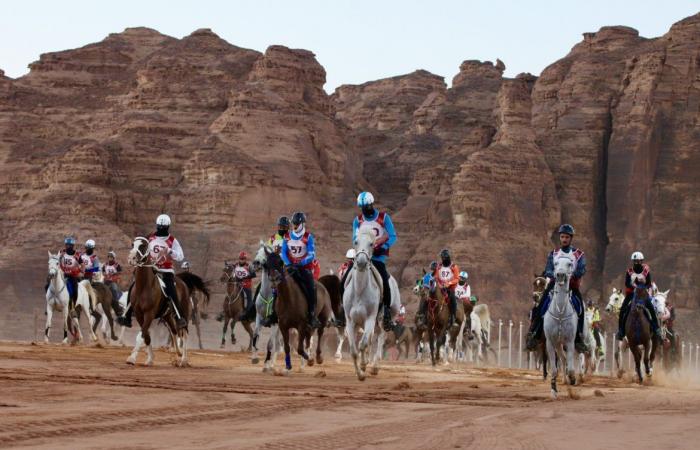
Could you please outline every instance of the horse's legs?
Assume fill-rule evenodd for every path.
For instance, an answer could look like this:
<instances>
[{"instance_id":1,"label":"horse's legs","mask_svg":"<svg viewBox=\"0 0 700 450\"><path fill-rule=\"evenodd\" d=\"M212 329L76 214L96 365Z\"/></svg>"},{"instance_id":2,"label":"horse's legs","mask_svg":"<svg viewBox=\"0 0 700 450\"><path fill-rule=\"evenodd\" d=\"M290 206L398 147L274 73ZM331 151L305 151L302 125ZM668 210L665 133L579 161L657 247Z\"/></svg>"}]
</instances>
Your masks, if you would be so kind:
<instances>
[{"instance_id":1,"label":"horse's legs","mask_svg":"<svg viewBox=\"0 0 700 450\"><path fill-rule=\"evenodd\" d=\"M287 373L292 370L291 354L291 349L289 341L289 328L283 327L279 327L282 334L284 348L285 356L285 368Z\"/></svg>"},{"instance_id":2,"label":"horse's legs","mask_svg":"<svg viewBox=\"0 0 700 450\"><path fill-rule=\"evenodd\" d=\"M322 339L324 334L325 328L323 327L317 330L317 336L316 355L315 359L317 364L323 364L322 349Z\"/></svg>"},{"instance_id":3,"label":"horse's legs","mask_svg":"<svg viewBox=\"0 0 700 450\"><path fill-rule=\"evenodd\" d=\"M638 376L638 380L639 384L643 384L643 378L641 370L641 364L642 354L637 345L632 345L631 349L634 359L635 365L635 369ZM646 347L645 350L646 352Z\"/></svg>"},{"instance_id":4,"label":"horse's legs","mask_svg":"<svg viewBox=\"0 0 700 450\"><path fill-rule=\"evenodd\" d=\"M621 378L624 372L624 371L621 364L621 359L620 355L624 352L625 348L625 341L623 340L619 341L614 354L615 363L618 369L617 374L617 378Z\"/></svg>"},{"instance_id":5,"label":"horse's legs","mask_svg":"<svg viewBox=\"0 0 700 450\"><path fill-rule=\"evenodd\" d=\"M337 363L339 363L342 359L342 348L345 338L345 333L346 327L335 327L338 343L337 349L334 356Z\"/></svg>"},{"instance_id":6,"label":"horse's legs","mask_svg":"<svg viewBox=\"0 0 700 450\"><path fill-rule=\"evenodd\" d=\"M377 346L372 363L371 372L369 372L373 375L377 375L379 372L379 362L381 359L384 348L384 344L386 339L386 333L381 326L379 333L377 336ZM398 352L400 353L400 347L397 345Z\"/></svg>"},{"instance_id":7,"label":"horse's legs","mask_svg":"<svg viewBox=\"0 0 700 450\"><path fill-rule=\"evenodd\" d=\"M575 362L575 351L574 344L570 342L566 349L566 363L567 375L569 380L569 384L573 386L576 384L576 372L578 371L578 367Z\"/></svg>"},{"instance_id":8,"label":"horse's legs","mask_svg":"<svg viewBox=\"0 0 700 450\"><path fill-rule=\"evenodd\" d=\"M547 359L552 362L551 379L551 392L552 398L557 399L557 387L558 365L556 364L556 360L557 356L555 347L551 340L547 338L546 343Z\"/></svg>"},{"instance_id":9,"label":"horse's legs","mask_svg":"<svg viewBox=\"0 0 700 450\"><path fill-rule=\"evenodd\" d=\"M255 322L255 326L253 334L253 338L251 354L251 363L255 364L259 363L259 359L258 350L257 346L260 334L261 326L261 314L256 314ZM269 352L268 355L269 358Z\"/></svg>"},{"instance_id":10,"label":"horse's legs","mask_svg":"<svg viewBox=\"0 0 700 450\"><path fill-rule=\"evenodd\" d=\"M237 343L234 329L237 322L235 315L231 320L231 325L230 329L231 337L231 344L234 345Z\"/></svg>"},{"instance_id":11,"label":"horse's legs","mask_svg":"<svg viewBox=\"0 0 700 450\"><path fill-rule=\"evenodd\" d=\"M179 367L185 367L189 366L187 351L188 343L187 345L188 337L188 332L186 328L178 330L178 334L175 338L175 342L179 342L181 349L181 357L179 361Z\"/></svg>"},{"instance_id":12,"label":"horse's legs","mask_svg":"<svg viewBox=\"0 0 700 450\"><path fill-rule=\"evenodd\" d=\"M347 337L349 349L352 358L355 370L357 376L359 381L364 381L365 375L363 371L360 367L358 363L358 352L357 343L355 338L356 328L355 324L351 316L346 313L346 320L345 333Z\"/></svg>"},{"instance_id":13,"label":"horse's legs","mask_svg":"<svg viewBox=\"0 0 700 450\"><path fill-rule=\"evenodd\" d=\"M368 363L368 354L370 350L374 329L374 324L376 315L370 314L369 316L365 321L363 328L363 334L359 344L359 348L361 361L360 366L363 371L365 371ZM377 351L381 352L381 349Z\"/></svg>"},{"instance_id":14,"label":"horse's legs","mask_svg":"<svg viewBox=\"0 0 700 450\"><path fill-rule=\"evenodd\" d=\"M142 333L143 332L139 331L136 337L135 341L135 345L130 355L127 359L127 364L134 365L135 365L138 354L144 342L143 339Z\"/></svg>"},{"instance_id":15,"label":"horse's legs","mask_svg":"<svg viewBox=\"0 0 700 450\"><path fill-rule=\"evenodd\" d=\"M153 365L154 355L152 348L152 340L149 331L150 325L153 318L146 316L144 319L143 324L141 328L144 342L147 347L147 359L145 363L146 366L150 366Z\"/></svg>"},{"instance_id":16,"label":"horse's legs","mask_svg":"<svg viewBox=\"0 0 700 450\"><path fill-rule=\"evenodd\" d=\"M53 309L49 303L50 302L47 302L46 309L46 318L45 335L44 339L45 343L49 343L49 335L51 326L53 311ZM64 333L65 331L65 324L64 326Z\"/></svg>"},{"instance_id":17,"label":"horse's legs","mask_svg":"<svg viewBox=\"0 0 700 450\"><path fill-rule=\"evenodd\" d=\"M226 335L229 319L228 315L225 312L224 314L223 327L221 341L220 348L223 349L225 348L225 343Z\"/></svg>"},{"instance_id":18,"label":"horse's legs","mask_svg":"<svg viewBox=\"0 0 700 450\"><path fill-rule=\"evenodd\" d=\"M201 337L200 318L200 314L197 308L197 303L192 301L193 308L192 321L195 327L196 332L198 341L198 346L201 351L203 347Z\"/></svg>"},{"instance_id":19,"label":"horse's legs","mask_svg":"<svg viewBox=\"0 0 700 450\"><path fill-rule=\"evenodd\" d=\"M250 322L244 321L245 322L241 322L244 328L245 329L249 336L249 346L247 350L247 351L252 352L253 347L254 343L254 333L252 328L250 324Z\"/></svg>"}]
</instances>

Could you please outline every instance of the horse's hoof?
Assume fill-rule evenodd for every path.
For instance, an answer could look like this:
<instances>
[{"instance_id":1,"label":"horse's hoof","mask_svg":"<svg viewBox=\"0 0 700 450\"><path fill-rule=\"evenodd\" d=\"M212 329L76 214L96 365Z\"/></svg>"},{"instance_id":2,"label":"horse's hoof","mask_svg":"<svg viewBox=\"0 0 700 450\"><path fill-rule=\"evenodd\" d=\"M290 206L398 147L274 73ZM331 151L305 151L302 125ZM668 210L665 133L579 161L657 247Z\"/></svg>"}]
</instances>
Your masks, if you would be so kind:
<instances>
[{"instance_id":1,"label":"horse's hoof","mask_svg":"<svg viewBox=\"0 0 700 450\"><path fill-rule=\"evenodd\" d=\"M377 367L371 367L370 372L370 374L375 376L379 374L379 368Z\"/></svg>"},{"instance_id":2,"label":"horse's hoof","mask_svg":"<svg viewBox=\"0 0 700 450\"><path fill-rule=\"evenodd\" d=\"M311 358L310 357L307 361L309 367L312 367L314 364L315 363L313 359Z\"/></svg>"},{"instance_id":3,"label":"horse's hoof","mask_svg":"<svg viewBox=\"0 0 700 450\"><path fill-rule=\"evenodd\" d=\"M258 364L259 362L259 357L255 356L257 357L252 357L251 359L251 363L254 364Z\"/></svg>"},{"instance_id":4,"label":"horse's hoof","mask_svg":"<svg viewBox=\"0 0 700 450\"><path fill-rule=\"evenodd\" d=\"M558 395L556 390L551 390L551 395L552 399L556 400L557 399L557 395Z\"/></svg>"},{"instance_id":5,"label":"horse's hoof","mask_svg":"<svg viewBox=\"0 0 700 450\"><path fill-rule=\"evenodd\" d=\"M153 366L153 361L146 361L144 364L144 366L149 367Z\"/></svg>"},{"instance_id":6,"label":"horse's hoof","mask_svg":"<svg viewBox=\"0 0 700 450\"><path fill-rule=\"evenodd\" d=\"M133 366L136 363L135 358L129 358L126 360L126 364L131 365Z\"/></svg>"},{"instance_id":7,"label":"horse's hoof","mask_svg":"<svg viewBox=\"0 0 700 450\"><path fill-rule=\"evenodd\" d=\"M319 364L323 364L324 360L322 356L321 355L317 355L316 358L316 363Z\"/></svg>"},{"instance_id":8,"label":"horse's hoof","mask_svg":"<svg viewBox=\"0 0 700 450\"><path fill-rule=\"evenodd\" d=\"M358 380L361 381L365 381L366 377L367 376L363 373L359 374L358 375Z\"/></svg>"},{"instance_id":9,"label":"horse's hoof","mask_svg":"<svg viewBox=\"0 0 700 450\"><path fill-rule=\"evenodd\" d=\"M623 370L619 370L617 373L617 378L620 379L623 377L623 372L624 374Z\"/></svg>"}]
</instances>

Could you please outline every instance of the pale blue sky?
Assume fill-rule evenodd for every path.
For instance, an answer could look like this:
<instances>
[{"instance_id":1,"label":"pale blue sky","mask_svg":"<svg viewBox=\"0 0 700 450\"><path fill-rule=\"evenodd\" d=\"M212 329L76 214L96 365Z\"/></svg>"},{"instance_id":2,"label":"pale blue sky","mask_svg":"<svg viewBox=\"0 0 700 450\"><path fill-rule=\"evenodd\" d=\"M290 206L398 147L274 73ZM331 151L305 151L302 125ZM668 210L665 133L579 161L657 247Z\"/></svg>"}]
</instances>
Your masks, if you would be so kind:
<instances>
[{"instance_id":1,"label":"pale blue sky","mask_svg":"<svg viewBox=\"0 0 700 450\"><path fill-rule=\"evenodd\" d=\"M440 1L321 0L273 1L148 1L115 0L110 2L92 1L25 1L2 2L0 18L0 67L8 76L17 77L27 72L27 64L38 59L40 53L78 47L101 40L110 33L134 26L147 26L169 35L180 38L199 28L209 28L234 45L264 51L267 46L277 44L312 50L327 72L326 90L331 92L340 84L354 84L423 69L444 76L449 84L464 59L503 60L507 67L506 76L514 76L521 72L540 73L547 65L564 56L582 37L583 32L596 31L604 25L626 25L638 29L643 37L655 37L664 34L673 23L700 11L700 1L674 0L594 1Z\"/></svg>"}]
</instances>

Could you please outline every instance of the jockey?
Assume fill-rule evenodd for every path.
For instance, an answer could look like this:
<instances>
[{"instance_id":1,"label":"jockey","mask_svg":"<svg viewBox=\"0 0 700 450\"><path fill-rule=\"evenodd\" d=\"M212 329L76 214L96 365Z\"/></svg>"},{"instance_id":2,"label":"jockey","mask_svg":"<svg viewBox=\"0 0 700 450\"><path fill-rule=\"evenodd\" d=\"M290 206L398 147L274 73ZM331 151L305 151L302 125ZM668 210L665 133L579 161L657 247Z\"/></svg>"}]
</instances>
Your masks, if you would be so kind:
<instances>
[{"instance_id":1,"label":"jockey","mask_svg":"<svg viewBox=\"0 0 700 450\"><path fill-rule=\"evenodd\" d=\"M397 320L396 323L399 325L404 325L405 320L406 310L405 306L402 304L401 303L400 307Z\"/></svg>"},{"instance_id":2,"label":"jockey","mask_svg":"<svg viewBox=\"0 0 700 450\"><path fill-rule=\"evenodd\" d=\"M652 278L649 266L644 263L644 257L641 252L637 251L631 255L632 267L628 268L625 275L625 298L622 304L619 315L619 328L617 334L618 340L623 340L625 333L624 329L627 317L629 313L632 299L634 296L634 290L636 286L645 286L651 293L652 285ZM658 321L657 315L651 299L651 294L646 299L645 306L649 314L653 333L660 339L662 336Z\"/></svg>"},{"instance_id":3,"label":"jockey","mask_svg":"<svg viewBox=\"0 0 700 450\"><path fill-rule=\"evenodd\" d=\"M346 255L346 260L338 269L338 276L341 281L341 287L343 287L351 268L353 267L355 255L355 250L352 248L347 250Z\"/></svg>"},{"instance_id":4,"label":"jockey","mask_svg":"<svg viewBox=\"0 0 700 450\"><path fill-rule=\"evenodd\" d=\"M291 222L293 227L291 231L286 234L283 241L280 255L289 272L299 285L306 297L308 302L308 323L313 328L321 328L321 324L315 314L316 304L316 292L313 275L315 255L315 242L313 234L307 231L305 227L306 219L304 212L294 212Z\"/></svg>"},{"instance_id":5,"label":"jockey","mask_svg":"<svg viewBox=\"0 0 700 450\"><path fill-rule=\"evenodd\" d=\"M116 255L114 251L109 251L106 264L102 267L105 283L110 289L112 293L114 302L118 301L121 294L121 292L118 284L120 280L120 275L122 271L122 268L120 264L116 262Z\"/></svg>"},{"instance_id":6,"label":"jockey","mask_svg":"<svg viewBox=\"0 0 700 450\"><path fill-rule=\"evenodd\" d=\"M465 271L461 271L459 274L459 280L457 286L455 286L455 296L461 301L465 303L470 301L471 295L471 289L467 281L468 277L468 273Z\"/></svg>"},{"instance_id":7,"label":"jockey","mask_svg":"<svg viewBox=\"0 0 700 450\"><path fill-rule=\"evenodd\" d=\"M542 300L534 310L531 319L532 321L527 339L527 349L531 351L535 349L538 339L542 334L543 317L547 310L542 305L548 305L548 297L554 285L554 263L562 254L573 255L575 262L573 275L570 280L569 287L571 291L571 299L578 317L577 331L575 340L576 352L585 353L588 349L582 338L584 319L584 310L582 302L582 296L579 289L582 277L586 272L586 259L583 251L570 245L576 232L571 224L562 224L558 230L561 247L550 252L548 256L544 275L548 280L548 284L542 296Z\"/></svg>"},{"instance_id":8,"label":"jockey","mask_svg":"<svg viewBox=\"0 0 700 450\"><path fill-rule=\"evenodd\" d=\"M245 308L239 315L238 320L240 321L253 319L255 315L255 304L252 295L252 279L256 277L256 275L252 267L248 262L248 254L244 251L240 251L239 256L238 263L234 266L233 275L236 281L240 282L244 299Z\"/></svg>"},{"instance_id":9,"label":"jockey","mask_svg":"<svg viewBox=\"0 0 700 450\"><path fill-rule=\"evenodd\" d=\"M81 254L74 249L75 243L75 239L72 237L66 237L64 241L66 248L59 253L60 267L64 274L66 284L69 294L71 305L74 305L77 298L79 280L82 274Z\"/></svg>"},{"instance_id":10,"label":"jockey","mask_svg":"<svg viewBox=\"0 0 700 450\"><path fill-rule=\"evenodd\" d=\"M377 270L382 278L383 286L383 295L382 299L383 311L383 327L386 332L392 330L390 305L391 303L391 294L389 282L390 276L386 268L386 264L390 249L393 246L397 239L392 220L387 212L380 212L374 208L374 196L369 192L363 192L358 195L357 202L357 206L361 208L361 213L353 220L353 244L355 243L358 231L360 227L370 227L374 232L376 237L373 254L371 260L373 265Z\"/></svg>"},{"instance_id":11,"label":"jockey","mask_svg":"<svg viewBox=\"0 0 700 450\"><path fill-rule=\"evenodd\" d=\"M81 265L83 266L84 274L84 279L92 280L94 273L100 272L100 264L99 259L94 252L96 244L94 240L88 239L85 243L84 247L85 251L81 256Z\"/></svg>"},{"instance_id":12,"label":"jockey","mask_svg":"<svg viewBox=\"0 0 700 450\"><path fill-rule=\"evenodd\" d=\"M421 299L419 303L419 307L416 316L416 320L417 324L420 324L427 327L426 317L427 309L427 302ZM434 274L438 267L437 261L432 261L429 266L429 273ZM419 279L416 283L422 285L423 279Z\"/></svg>"},{"instance_id":13,"label":"jockey","mask_svg":"<svg viewBox=\"0 0 700 450\"><path fill-rule=\"evenodd\" d=\"M271 235L267 242L267 245L271 246L278 254L281 250L282 244L284 240L284 236L288 233L290 224L288 217L284 216L280 216L278 220L277 225L277 230L275 234Z\"/></svg>"},{"instance_id":14,"label":"jockey","mask_svg":"<svg viewBox=\"0 0 700 450\"><path fill-rule=\"evenodd\" d=\"M596 346L598 353L602 352L601 345L600 335L601 323L600 311L594 304L592 299L587 299L587 305L586 312L590 314L591 320L590 324L596 344Z\"/></svg>"},{"instance_id":15,"label":"jockey","mask_svg":"<svg viewBox=\"0 0 700 450\"><path fill-rule=\"evenodd\" d=\"M178 329L187 328L187 320L180 315L181 305L178 298L176 286L173 261L180 262L184 260L184 256L183 251L177 239L171 235L169 231L171 220L169 216L165 214L160 214L156 220L156 231L148 236L148 249L151 260L153 260L157 271L161 274L163 282L165 283L165 291L167 296L172 302L176 310L176 324ZM118 318L118 322L122 325L131 328L133 308L128 307L125 316Z\"/></svg>"},{"instance_id":16,"label":"jockey","mask_svg":"<svg viewBox=\"0 0 700 450\"><path fill-rule=\"evenodd\" d=\"M449 326L450 327L455 325L456 315L457 301L455 293L455 289L459 282L459 274L460 274L458 266L451 261L451 257L448 249L443 249L440 253L441 265L439 265L433 273L433 277L437 280L439 286L446 291L449 299L449 307L450 311Z\"/></svg>"}]
</instances>

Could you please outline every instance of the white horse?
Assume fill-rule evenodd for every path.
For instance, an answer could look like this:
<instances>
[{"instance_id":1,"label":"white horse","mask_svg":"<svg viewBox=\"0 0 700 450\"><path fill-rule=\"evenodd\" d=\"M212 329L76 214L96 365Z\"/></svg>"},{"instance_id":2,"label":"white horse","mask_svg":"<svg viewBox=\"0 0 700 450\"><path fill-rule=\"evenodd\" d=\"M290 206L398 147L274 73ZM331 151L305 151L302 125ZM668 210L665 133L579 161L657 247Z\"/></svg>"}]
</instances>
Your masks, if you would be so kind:
<instances>
[{"instance_id":1,"label":"white horse","mask_svg":"<svg viewBox=\"0 0 700 450\"><path fill-rule=\"evenodd\" d=\"M621 307L625 297L623 293L619 289L613 288L612 292L609 298L609 301L604 310L609 313L615 313L619 314Z\"/></svg>"},{"instance_id":2,"label":"white horse","mask_svg":"<svg viewBox=\"0 0 700 450\"><path fill-rule=\"evenodd\" d=\"M583 339L589 350L587 353L579 354L580 362L580 367L581 373L588 374L593 374L598 372L600 364L605 360L606 339L601 332L599 335L601 346L597 347L592 324L594 312L587 309L584 311L585 317L585 322Z\"/></svg>"},{"instance_id":3,"label":"white horse","mask_svg":"<svg viewBox=\"0 0 700 450\"><path fill-rule=\"evenodd\" d=\"M569 288L570 279L574 270L574 261L573 256L563 253L556 259L554 266L555 283L552 293L552 298L544 318L544 330L548 356L551 366L551 394L553 398L557 398L557 384L558 366L556 362L560 355L560 361L566 361L566 369L569 382L573 386L576 382L576 373L577 367L574 361L574 343L577 330L577 315L571 302L571 292Z\"/></svg>"},{"instance_id":4,"label":"white horse","mask_svg":"<svg viewBox=\"0 0 700 450\"><path fill-rule=\"evenodd\" d=\"M253 261L253 265L256 270L263 270L259 292L255 300L256 313L256 319L254 332L251 358L251 362L256 365L259 361L259 358L257 345L262 327L261 321L272 312L273 286L266 269L267 255L272 253L274 249L260 240L260 245L257 253ZM281 335L278 324L274 324L270 327L271 331L267 346L266 358L264 363L263 372L267 372L274 371L274 367L278 353L280 352L283 344Z\"/></svg>"},{"instance_id":5,"label":"white horse","mask_svg":"<svg viewBox=\"0 0 700 450\"><path fill-rule=\"evenodd\" d=\"M67 343L68 339L67 332L69 328L69 317L71 316L69 308L69 295L63 272L60 267L60 253L54 254L48 251L48 274L50 281L48 289L46 293L46 313L45 342L48 343L49 339L52 317L54 311L63 313L64 336L63 343ZM83 280L77 284L78 294L74 308L79 306L88 319L89 323L89 330L92 340L96 342L97 338L93 331L93 323L94 319L90 314L90 307L91 301L90 296L89 281ZM73 342L82 342L83 338L77 314L73 314L71 320L73 338Z\"/></svg>"},{"instance_id":6,"label":"white horse","mask_svg":"<svg viewBox=\"0 0 700 450\"><path fill-rule=\"evenodd\" d=\"M382 281L378 272L371 263L372 254L375 236L371 230L360 229L355 245L355 261L344 286L343 303L346 320L346 326L345 330L357 377L361 382L366 378L365 371L368 363L367 356L371 345L382 295ZM362 328L362 338L357 342L356 334L358 326ZM372 372L377 373L378 369L375 365ZM382 341L379 350L384 346ZM358 365L358 355L361 360Z\"/></svg>"}]
</instances>

